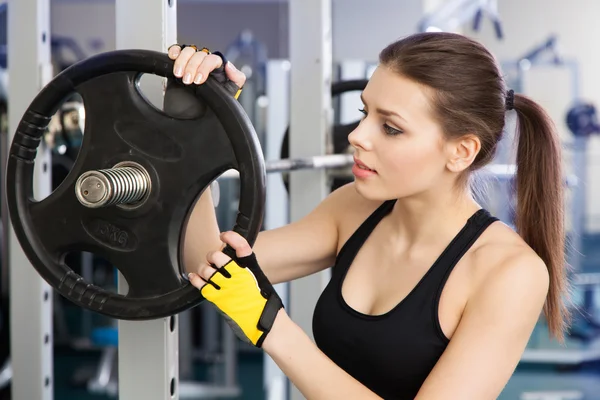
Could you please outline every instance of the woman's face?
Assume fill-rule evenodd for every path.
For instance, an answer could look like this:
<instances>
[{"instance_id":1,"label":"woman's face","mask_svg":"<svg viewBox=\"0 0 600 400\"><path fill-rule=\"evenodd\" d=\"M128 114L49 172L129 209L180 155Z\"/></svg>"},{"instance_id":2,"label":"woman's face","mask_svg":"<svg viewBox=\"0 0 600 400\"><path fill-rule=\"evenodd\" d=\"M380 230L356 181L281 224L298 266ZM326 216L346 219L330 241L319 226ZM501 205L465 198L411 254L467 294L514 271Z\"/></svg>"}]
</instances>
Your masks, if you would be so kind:
<instances>
[{"instance_id":1,"label":"woman's face","mask_svg":"<svg viewBox=\"0 0 600 400\"><path fill-rule=\"evenodd\" d=\"M444 187L441 183L447 171L448 149L440 125L434 120L426 88L394 72L382 65L376 69L362 95L365 116L359 125L349 136L349 141L354 149L355 164L352 170L356 178L355 183L357 190L367 198L375 200L397 199L412 196L427 191L435 186Z\"/></svg>"}]
</instances>

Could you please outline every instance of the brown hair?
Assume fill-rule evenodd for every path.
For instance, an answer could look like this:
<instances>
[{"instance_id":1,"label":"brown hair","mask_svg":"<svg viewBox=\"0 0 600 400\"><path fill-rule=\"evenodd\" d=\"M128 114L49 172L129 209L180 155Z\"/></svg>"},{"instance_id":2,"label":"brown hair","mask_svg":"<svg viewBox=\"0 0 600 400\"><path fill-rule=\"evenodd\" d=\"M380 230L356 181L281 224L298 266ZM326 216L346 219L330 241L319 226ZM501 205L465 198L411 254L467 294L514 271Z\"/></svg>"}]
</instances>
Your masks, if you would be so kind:
<instances>
[{"instance_id":1,"label":"brown hair","mask_svg":"<svg viewBox=\"0 0 600 400\"><path fill-rule=\"evenodd\" d=\"M508 92L495 59L481 44L464 36L451 33L420 33L405 38L389 45L380 54L381 64L410 79L432 89L432 106L434 114L448 137L459 137L467 133L476 134L481 142L481 149L471 167L471 171L481 168L493 159L505 125L506 101ZM523 95L514 94L514 109L518 116L518 132L516 189L517 197L516 228L520 235L545 263L549 271L550 285L544 309L551 334L559 340L563 340L565 330L570 320L569 311L564 301L568 285L566 276L563 189L561 144L553 123L542 107Z\"/></svg>"}]
</instances>

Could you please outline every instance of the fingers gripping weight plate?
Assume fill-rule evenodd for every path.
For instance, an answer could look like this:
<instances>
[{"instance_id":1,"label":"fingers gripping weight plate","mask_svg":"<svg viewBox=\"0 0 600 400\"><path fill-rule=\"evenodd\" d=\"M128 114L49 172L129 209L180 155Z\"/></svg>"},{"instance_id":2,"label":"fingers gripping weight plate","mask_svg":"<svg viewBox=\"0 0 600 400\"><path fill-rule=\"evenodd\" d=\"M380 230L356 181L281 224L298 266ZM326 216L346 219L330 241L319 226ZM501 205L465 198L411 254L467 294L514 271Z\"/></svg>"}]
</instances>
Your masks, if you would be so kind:
<instances>
[{"instance_id":1,"label":"fingers gripping weight plate","mask_svg":"<svg viewBox=\"0 0 600 400\"><path fill-rule=\"evenodd\" d=\"M219 175L230 168L240 172L240 193L239 212L234 229L253 244L262 224L265 190L265 173L264 162L255 131L249 119L233 96L212 76L202 85L188 88L205 106L199 116L174 117L154 107L139 91L139 78L145 72L173 80L173 61L165 54L141 49L105 53L79 62L55 77L35 98L19 123L10 150L7 171L7 193L10 216L19 241L30 261L44 279L61 294L80 306L114 318L131 320L154 319L174 314L198 304L203 297L184 277L181 256L181 237L189 212L198 196ZM81 149L70 173L48 197L37 202L33 196L33 167L37 147L51 117L66 97L74 91L81 95L86 111L85 132ZM65 264L65 255L73 251L85 251L97 254L119 269L127 281L129 289L126 295L109 292L85 281Z\"/></svg>"},{"instance_id":2,"label":"fingers gripping weight plate","mask_svg":"<svg viewBox=\"0 0 600 400\"><path fill-rule=\"evenodd\" d=\"M348 136L358 125L360 121L356 121L348 124L340 125L334 125L332 132L333 140L333 154L342 154L347 153L349 144L348 141ZM334 98L346 93L356 91L362 92L365 88L368 82L365 78L356 80L340 81L332 84L331 91L331 96ZM289 134L290 128L288 127L283 138L280 154L281 159L288 159L290 154L289 147ZM346 184L353 181L353 178L333 177L331 184L331 192ZM289 194L289 174L283 173L282 178L287 191Z\"/></svg>"}]
</instances>

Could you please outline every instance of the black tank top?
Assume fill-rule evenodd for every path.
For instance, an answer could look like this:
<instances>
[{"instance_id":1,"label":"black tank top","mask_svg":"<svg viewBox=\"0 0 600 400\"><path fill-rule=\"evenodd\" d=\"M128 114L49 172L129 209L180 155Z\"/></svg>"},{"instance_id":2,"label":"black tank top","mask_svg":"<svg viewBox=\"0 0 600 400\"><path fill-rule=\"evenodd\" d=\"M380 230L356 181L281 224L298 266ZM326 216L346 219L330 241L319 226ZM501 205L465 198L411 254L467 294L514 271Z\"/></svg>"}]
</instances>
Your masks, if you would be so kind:
<instances>
[{"instance_id":1,"label":"black tank top","mask_svg":"<svg viewBox=\"0 0 600 400\"><path fill-rule=\"evenodd\" d=\"M468 221L406 298L386 314L375 316L362 314L351 308L343 299L341 289L344 278L357 253L375 227L392 209L395 201L391 200L384 203L370 215L346 242L339 253L332 271L332 278L318 300L313 317L313 332L316 344L331 360L364 385L384 399L414 399L423 383L449 343L440 326L438 316L438 306L443 287L453 268L484 230L497 219L483 209L477 211Z\"/></svg>"}]
</instances>

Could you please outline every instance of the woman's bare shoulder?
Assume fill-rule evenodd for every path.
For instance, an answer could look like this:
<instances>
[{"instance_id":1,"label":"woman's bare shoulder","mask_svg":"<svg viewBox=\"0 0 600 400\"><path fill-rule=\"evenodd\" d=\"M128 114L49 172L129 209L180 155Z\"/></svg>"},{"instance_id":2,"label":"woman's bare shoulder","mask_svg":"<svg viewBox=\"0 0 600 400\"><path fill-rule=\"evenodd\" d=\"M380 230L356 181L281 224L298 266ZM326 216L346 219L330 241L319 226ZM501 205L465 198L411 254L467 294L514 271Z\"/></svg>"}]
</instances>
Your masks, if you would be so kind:
<instances>
[{"instance_id":1,"label":"woman's bare shoulder","mask_svg":"<svg viewBox=\"0 0 600 400\"><path fill-rule=\"evenodd\" d=\"M502 275L509 274L515 277L536 281L542 288L548 285L548 270L544 262L536 252L509 226L499 220L491 225L482 235L471 255L471 264L473 282L477 288L481 289L481 285Z\"/></svg>"},{"instance_id":2,"label":"woman's bare shoulder","mask_svg":"<svg viewBox=\"0 0 600 400\"><path fill-rule=\"evenodd\" d=\"M382 201L376 201L368 199L359 193L356 188L355 183L352 182L341 187L331 194L328 199L331 203L329 208L334 213L338 231L339 241L338 250L358 228L376 209L382 205Z\"/></svg>"}]
</instances>

